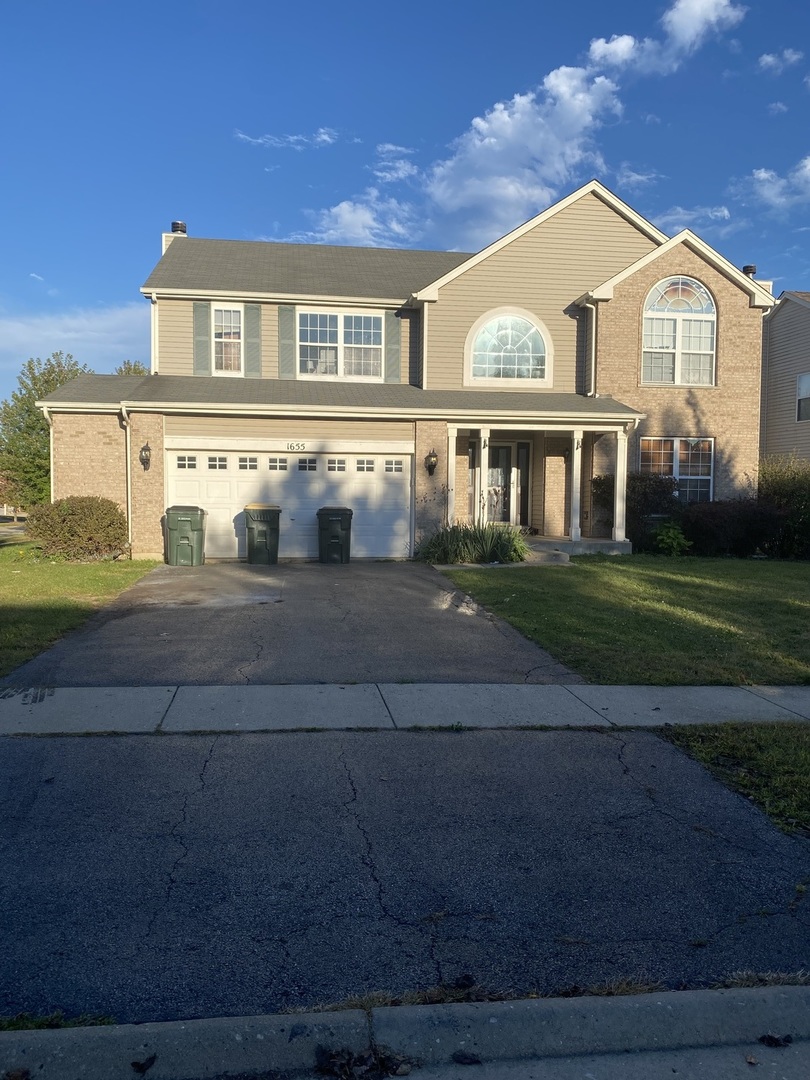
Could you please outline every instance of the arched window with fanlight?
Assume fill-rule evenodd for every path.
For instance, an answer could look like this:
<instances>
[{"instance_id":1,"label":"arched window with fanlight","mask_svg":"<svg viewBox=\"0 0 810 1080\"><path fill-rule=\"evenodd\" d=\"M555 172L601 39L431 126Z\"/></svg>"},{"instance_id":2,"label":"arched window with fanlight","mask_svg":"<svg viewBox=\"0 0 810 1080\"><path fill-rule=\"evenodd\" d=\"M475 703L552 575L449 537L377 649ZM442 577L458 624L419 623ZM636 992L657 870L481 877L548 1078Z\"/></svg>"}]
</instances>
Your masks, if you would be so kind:
<instances>
[{"instance_id":1,"label":"arched window with fanlight","mask_svg":"<svg viewBox=\"0 0 810 1080\"><path fill-rule=\"evenodd\" d=\"M703 284L690 277L676 276L657 283L647 296L644 307L642 383L660 385L711 386L715 380L716 307L712 296Z\"/></svg>"},{"instance_id":2,"label":"arched window with fanlight","mask_svg":"<svg viewBox=\"0 0 810 1080\"><path fill-rule=\"evenodd\" d=\"M549 332L536 316L520 309L509 308L491 311L477 321L468 333L467 344L466 381L468 385L483 385L529 389L541 386L550 386L552 382L552 352Z\"/></svg>"}]
</instances>

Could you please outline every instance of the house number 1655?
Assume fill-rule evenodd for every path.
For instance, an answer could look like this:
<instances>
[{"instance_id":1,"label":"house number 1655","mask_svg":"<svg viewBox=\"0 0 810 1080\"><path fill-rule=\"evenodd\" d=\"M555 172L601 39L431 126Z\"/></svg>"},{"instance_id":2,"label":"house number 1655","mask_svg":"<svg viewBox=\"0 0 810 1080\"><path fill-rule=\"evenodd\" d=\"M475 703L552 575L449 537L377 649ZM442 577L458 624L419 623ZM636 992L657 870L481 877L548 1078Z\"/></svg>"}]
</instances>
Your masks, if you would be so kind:
<instances>
[{"instance_id":1,"label":"house number 1655","mask_svg":"<svg viewBox=\"0 0 810 1080\"><path fill-rule=\"evenodd\" d=\"M288 442L286 445L286 449L289 451L302 451L306 450L306 442Z\"/></svg>"}]
</instances>

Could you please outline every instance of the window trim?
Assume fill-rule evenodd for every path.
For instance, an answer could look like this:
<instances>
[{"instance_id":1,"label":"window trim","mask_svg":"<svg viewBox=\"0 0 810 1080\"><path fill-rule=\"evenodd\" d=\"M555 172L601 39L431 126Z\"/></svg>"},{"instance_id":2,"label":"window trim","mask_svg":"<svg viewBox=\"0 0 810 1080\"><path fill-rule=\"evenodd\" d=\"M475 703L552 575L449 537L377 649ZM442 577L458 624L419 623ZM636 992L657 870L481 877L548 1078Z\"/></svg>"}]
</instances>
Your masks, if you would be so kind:
<instances>
[{"instance_id":1,"label":"window trim","mask_svg":"<svg viewBox=\"0 0 810 1080\"><path fill-rule=\"evenodd\" d=\"M211 302L210 309L211 372L213 376L228 378L243 378L245 366L245 303L221 303ZM215 335L216 311L238 311L240 315L240 366L238 371L229 371L217 370L215 358L216 350L216 339Z\"/></svg>"},{"instance_id":2,"label":"window trim","mask_svg":"<svg viewBox=\"0 0 810 1080\"><path fill-rule=\"evenodd\" d=\"M655 387L684 387L709 389L717 386L717 350L718 308L717 301L711 289L702 280L687 274L672 274L654 283L646 293L643 304L641 322L641 363L639 375L639 385ZM711 378L709 382L685 382L681 380L683 346L682 348L683 322L686 318L704 322L712 322L714 327L713 340L713 347L711 351ZM644 359L647 352L669 352L674 350L662 349L646 349L644 343L646 318L674 319L675 323L675 343L672 381L649 380L644 378ZM715 310L710 314L690 312L650 312L648 307L652 294L667 283L678 279L693 282L707 292Z\"/></svg>"},{"instance_id":3,"label":"window trim","mask_svg":"<svg viewBox=\"0 0 810 1080\"><path fill-rule=\"evenodd\" d=\"M497 388L507 391L519 390L525 392L530 392L537 389L550 389L553 385L553 375L554 353L552 337L545 323L532 311L513 305L507 305L488 310L473 323L465 339L463 385L467 387L479 387L489 389ZM545 374L543 379L497 378L492 377L478 378L473 376L473 359L474 345L480 331L488 323L502 316L510 316L528 321L540 334L543 339L546 351L545 362Z\"/></svg>"},{"instance_id":4,"label":"window trim","mask_svg":"<svg viewBox=\"0 0 810 1080\"><path fill-rule=\"evenodd\" d=\"M316 305L297 305L295 309L295 377L304 381L327 382L384 383L386 363L386 325L385 311L361 308L342 309L332 308ZM300 315L325 315L338 317L337 365L338 369L336 375L301 372L301 349L302 343L300 339ZM381 343L380 348L380 375L343 375L345 344L343 340L344 329L343 318L361 316L378 318L380 322Z\"/></svg>"},{"instance_id":5,"label":"window trim","mask_svg":"<svg viewBox=\"0 0 810 1080\"><path fill-rule=\"evenodd\" d=\"M810 422L810 371L797 374L796 391L796 422L801 423ZM801 394L801 380L806 380L806 394ZM801 404L806 401L806 416L801 416Z\"/></svg>"},{"instance_id":6,"label":"window trim","mask_svg":"<svg viewBox=\"0 0 810 1080\"><path fill-rule=\"evenodd\" d=\"M714 501L714 491L716 448L715 438L707 436L678 436L666 435L660 436L644 435L639 438L637 462L638 462L638 473L648 475L652 474L651 470L642 470L641 463L642 447L643 441L656 442L673 441L673 473L656 474L672 476L680 484L681 480L685 481L690 479L709 480L709 496L707 501ZM709 476L680 476L679 444L683 441L691 441L709 442L711 449L711 470ZM688 501L683 504L688 506ZM680 499L680 488L678 494Z\"/></svg>"}]
</instances>

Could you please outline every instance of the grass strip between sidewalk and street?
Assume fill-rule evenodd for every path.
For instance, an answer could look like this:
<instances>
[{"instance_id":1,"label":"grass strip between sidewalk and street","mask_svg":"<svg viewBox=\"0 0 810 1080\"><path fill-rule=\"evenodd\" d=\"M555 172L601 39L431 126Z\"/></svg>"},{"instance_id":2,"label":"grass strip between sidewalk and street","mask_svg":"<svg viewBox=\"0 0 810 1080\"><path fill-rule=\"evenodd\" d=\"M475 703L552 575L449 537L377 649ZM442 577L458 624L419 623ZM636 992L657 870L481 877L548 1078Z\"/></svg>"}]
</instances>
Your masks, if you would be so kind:
<instances>
[{"instance_id":1,"label":"grass strip between sidewalk and street","mask_svg":"<svg viewBox=\"0 0 810 1080\"><path fill-rule=\"evenodd\" d=\"M810 563L658 556L576 556L568 566L517 567L443 570L456 586L591 682L618 685L810 685Z\"/></svg>"},{"instance_id":2,"label":"grass strip between sidewalk and street","mask_svg":"<svg viewBox=\"0 0 810 1080\"><path fill-rule=\"evenodd\" d=\"M142 577L158 563L151 561L100 561L89 563L74 563L41 557L34 545L22 543L0 545L0 676L4 676L51 645L66 633L81 625L98 609Z\"/></svg>"}]
</instances>

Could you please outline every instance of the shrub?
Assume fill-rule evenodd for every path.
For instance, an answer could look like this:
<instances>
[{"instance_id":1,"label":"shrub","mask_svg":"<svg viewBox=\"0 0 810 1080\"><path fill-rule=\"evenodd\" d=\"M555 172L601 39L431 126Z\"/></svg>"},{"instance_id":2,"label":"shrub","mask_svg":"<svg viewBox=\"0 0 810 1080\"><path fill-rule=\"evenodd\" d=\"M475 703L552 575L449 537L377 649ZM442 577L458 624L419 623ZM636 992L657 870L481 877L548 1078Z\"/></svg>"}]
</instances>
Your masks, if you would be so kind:
<instances>
[{"instance_id":1,"label":"shrub","mask_svg":"<svg viewBox=\"0 0 810 1080\"><path fill-rule=\"evenodd\" d=\"M655 548L662 554L669 556L680 556L685 554L693 544L685 536L681 527L673 522L667 522L653 530Z\"/></svg>"},{"instance_id":2,"label":"shrub","mask_svg":"<svg viewBox=\"0 0 810 1080\"><path fill-rule=\"evenodd\" d=\"M684 534L692 544L694 554L704 556L733 556L741 558L751 557L779 533L782 517L781 512L755 499L732 500L689 504L683 511L681 522Z\"/></svg>"},{"instance_id":3,"label":"shrub","mask_svg":"<svg viewBox=\"0 0 810 1080\"><path fill-rule=\"evenodd\" d=\"M626 501L626 534L637 551L654 551L654 518L675 516L679 513L678 482L674 477L649 473L630 473L627 478ZM595 506L607 513L612 525L615 481L614 475L599 475L592 478L592 493Z\"/></svg>"},{"instance_id":4,"label":"shrub","mask_svg":"<svg viewBox=\"0 0 810 1080\"><path fill-rule=\"evenodd\" d=\"M484 525L457 524L440 528L420 546L419 558L431 564L474 563L508 563L525 561L529 550L520 531L507 525L488 524Z\"/></svg>"},{"instance_id":5,"label":"shrub","mask_svg":"<svg viewBox=\"0 0 810 1080\"><path fill-rule=\"evenodd\" d=\"M790 455L766 457L760 462L758 493L761 502L780 512L780 527L765 547L766 553L778 558L810 558L810 461Z\"/></svg>"},{"instance_id":6,"label":"shrub","mask_svg":"<svg viewBox=\"0 0 810 1080\"><path fill-rule=\"evenodd\" d=\"M29 536L40 543L45 553L75 560L115 559L128 550L126 519L118 504L109 499L93 496L72 496L52 503L35 506L29 513L27 531Z\"/></svg>"}]
</instances>

